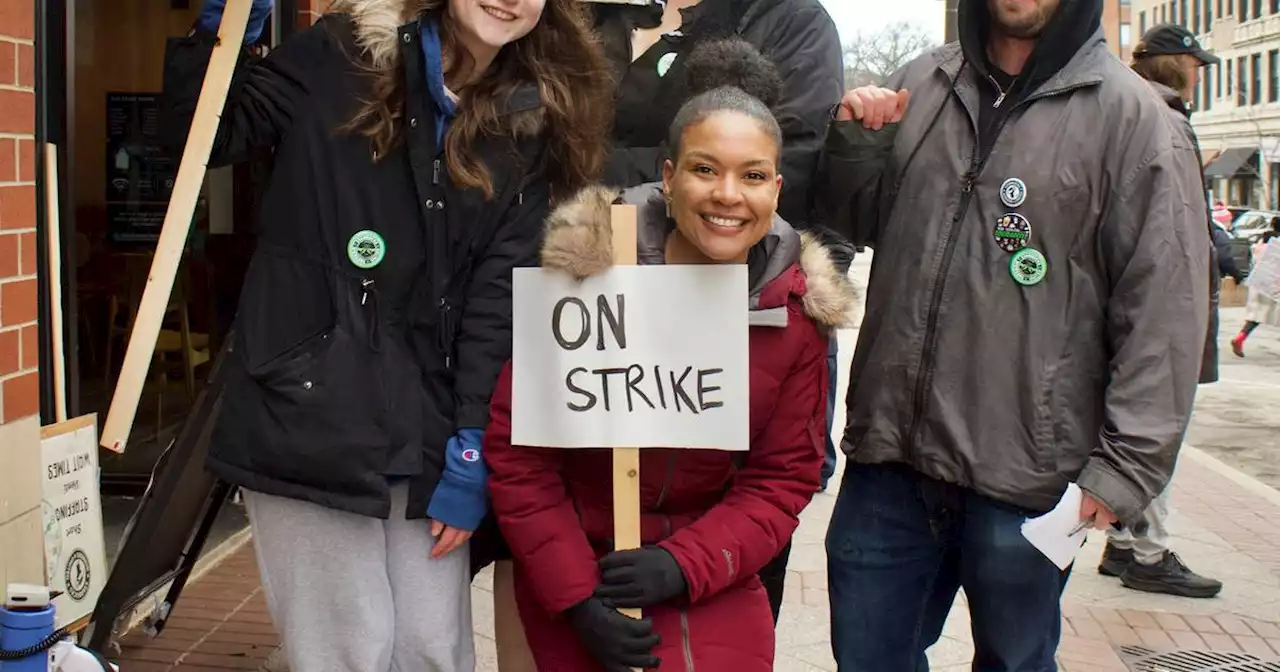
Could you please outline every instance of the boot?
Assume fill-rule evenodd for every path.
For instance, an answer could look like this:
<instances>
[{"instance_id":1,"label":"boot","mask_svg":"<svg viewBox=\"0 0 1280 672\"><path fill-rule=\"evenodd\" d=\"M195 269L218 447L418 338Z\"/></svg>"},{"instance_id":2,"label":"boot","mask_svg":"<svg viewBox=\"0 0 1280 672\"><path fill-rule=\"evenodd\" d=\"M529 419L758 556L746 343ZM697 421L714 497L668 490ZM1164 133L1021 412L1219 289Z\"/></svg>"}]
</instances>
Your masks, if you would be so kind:
<instances>
[{"instance_id":1,"label":"boot","mask_svg":"<svg viewBox=\"0 0 1280 672\"><path fill-rule=\"evenodd\" d=\"M1209 598L1218 595L1223 586L1221 581L1201 576L1190 570L1174 552L1166 551L1160 561L1151 565L1144 565L1135 561L1131 563L1126 571L1120 576L1122 584L1131 589L1153 593L1160 593L1192 598Z\"/></svg>"},{"instance_id":2,"label":"boot","mask_svg":"<svg viewBox=\"0 0 1280 672\"><path fill-rule=\"evenodd\" d=\"M1097 572L1105 576L1116 577L1121 577L1134 561L1134 555L1131 549L1120 548L1108 542L1104 550L1104 554Z\"/></svg>"},{"instance_id":3,"label":"boot","mask_svg":"<svg viewBox=\"0 0 1280 672\"><path fill-rule=\"evenodd\" d=\"M1238 357L1242 358L1245 356L1243 349L1244 344L1247 334L1243 331L1231 340L1231 348L1233 353Z\"/></svg>"}]
</instances>

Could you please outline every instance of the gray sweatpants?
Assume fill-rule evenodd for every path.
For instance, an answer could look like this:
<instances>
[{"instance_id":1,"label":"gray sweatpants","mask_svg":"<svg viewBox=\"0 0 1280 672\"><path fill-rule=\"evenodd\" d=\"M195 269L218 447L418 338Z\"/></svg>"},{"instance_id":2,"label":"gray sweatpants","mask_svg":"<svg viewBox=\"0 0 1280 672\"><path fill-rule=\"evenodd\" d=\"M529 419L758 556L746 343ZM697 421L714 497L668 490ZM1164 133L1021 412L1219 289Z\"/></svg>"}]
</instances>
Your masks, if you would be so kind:
<instances>
[{"instance_id":1,"label":"gray sweatpants","mask_svg":"<svg viewBox=\"0 0 1280 672\"><path fill-rule=\"evenodd\" d=\"M1126 528L1121 531L1107 530L1109 543L1121 549L1131 549L1134 553L1135 562L1145 565L1153 565L1161 560L1168 549L1169 538L1167 521L1171 496L1171 485L1165 488L1149 505L1144 512L1144 519L1148 525L1145 534L1138 535Z\"/></svg>"},{"instance_id":2,"label":"gray sweatpants","mask_svg":"<svg viewBox=\"0 0 1280 672\"><path fill-rule=\"evenodd\" d=\"M326 508L312 503L249 492L244 492L262 580L272 618L281 636L291 672L473 672L475 664L470 597L469 555L466 546L436 561L429 557L434 543L427 520L404 520L407 484L392 489L392 519L385 521Z\"/></svg>"}]
</instances>

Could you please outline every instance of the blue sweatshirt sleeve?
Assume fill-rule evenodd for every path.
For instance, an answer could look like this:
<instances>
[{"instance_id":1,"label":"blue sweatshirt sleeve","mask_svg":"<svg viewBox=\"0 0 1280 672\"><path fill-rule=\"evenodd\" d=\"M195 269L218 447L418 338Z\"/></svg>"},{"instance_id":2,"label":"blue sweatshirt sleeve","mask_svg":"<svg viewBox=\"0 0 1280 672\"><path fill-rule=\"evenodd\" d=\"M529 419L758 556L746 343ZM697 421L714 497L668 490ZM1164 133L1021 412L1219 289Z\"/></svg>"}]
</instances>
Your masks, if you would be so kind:
<instances>
[{"instance_id":1,"label":"blue sweatshirt sleeve","mask_svg":"<svg viewBox=\"0 0 1280 672\"><path fill-rule=\"evenodd\" d=\"M252 44L258 41L262 34L267 20L272 10L273 0L253 0L244 39L244 44ZM225 8L226 0L206 0L196 24L202 29L212 32L218 31Z\"/></svg>"},{"instance_id":2,"label":"blue sweatshirt sleeve","mask_svg":"<svg viewBox=\"0 0 1280 672\"><path fill-rule=\"evenodd\" d=\"M474 428L461 429L447 442L445 470L428 505L428 516L451 527L471 531L478 528L487 511L488 506L486 485L488 473L481 454L483 430Z\"/></svg>"}]
</instances>

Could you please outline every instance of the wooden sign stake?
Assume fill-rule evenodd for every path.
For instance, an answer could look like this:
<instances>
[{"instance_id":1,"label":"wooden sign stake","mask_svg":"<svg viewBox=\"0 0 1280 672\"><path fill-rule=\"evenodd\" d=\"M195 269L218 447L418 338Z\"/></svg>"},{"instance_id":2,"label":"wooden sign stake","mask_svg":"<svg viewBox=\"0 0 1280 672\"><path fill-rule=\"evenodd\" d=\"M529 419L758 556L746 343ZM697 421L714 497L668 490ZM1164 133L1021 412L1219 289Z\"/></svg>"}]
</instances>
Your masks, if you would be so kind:
<instances>
[{"instance_id":1,"label":"wooden sign stake","mask_svg":"<svg viewBox=\"0 0 1280 672\"><path fill-rule=\"evenodd\" d=\"M227 0L218 37L203 84L146 285L139 306L123 364L100 440L102 446L119 453L124 451L135 417L150 364L185 246L233 74L242 48L252 0Z\"/></svg>"},{"instance_id":2,"label":"wooden sign stake","mask_svg":"<svg viewBox=\"0 0 1280 672\"><path fill-rule=\"evenodd\" d=\"M67 418L65 362L64 344L61 254L61 240L59 216L58 158L56 144L45 143L45 152L46 244L48 259L52 351L54 382L55 418L58 423L65 422Z\"/></svg>"},{"instance_id":3,"label":"wooden sign stake","mask_svg":"<svg viewBox=\"0 0 1280 672\"><path fill-rule=\"evenodd\" d=\"M613 475L613 501L615 550L627 550L640 548L640 449L633 447L615 447L612 451ZM614 264L618 266L629 266L637 264L637 208L633 205L613 205L611 209L612 241ZM641 609L623 609L622 613L637 619L641 618Z\"/></svg>"}]
</instances>

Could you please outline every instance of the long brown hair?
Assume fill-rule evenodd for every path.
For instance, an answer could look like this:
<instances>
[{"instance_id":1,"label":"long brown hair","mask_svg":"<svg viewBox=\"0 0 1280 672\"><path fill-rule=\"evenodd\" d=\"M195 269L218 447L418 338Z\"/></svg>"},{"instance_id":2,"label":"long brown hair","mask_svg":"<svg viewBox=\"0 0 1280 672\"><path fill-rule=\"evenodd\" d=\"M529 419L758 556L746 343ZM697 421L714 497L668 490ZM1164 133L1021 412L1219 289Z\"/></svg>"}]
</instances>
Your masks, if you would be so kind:
<instances>
[{"instance_id":1,"label":"long brown hair","mask_svg":"<svg viewBox=\"0 0 1280 672\"><path fill-rule=\"evenodd\" d=\"M1186 96L1189 82L1180 55L1161 54L1136 57L1131 66L1136 73L1145 79L1165 86L1178 93L1179 97Z\"/></svg>"},{"instance_id":2,"label":"long brown hair","mask_svg":"<svg viewBox=\"0 0 1280 672\"><path fill-rule=\"evenodd\" d=\"M481 137L521 136L545 132L546 144L543 165L555 196L565 196L595 179L603 166L607 134L612 118L612 91L610 70L583 3L579 0L548 0L539 21L528 35L502 48L485 74L462 92L458 115L451 124L444 142L445 163L451 179L461 187L481 189L489 199L494 195L490 170L471 149ZM393 54L386 67L365 66L372 78L371 95L345 128L367 136L377 157L384 157L402 140L405 102L404 63ZM404 16L411 18L435 13L440 17L442 50L446 63L468 66L470 59L456 39L447 0L406 0ZM504 115L504 102L520 85L537 85L544 107L536 114Z\"/></svg>"}]
</instances>

